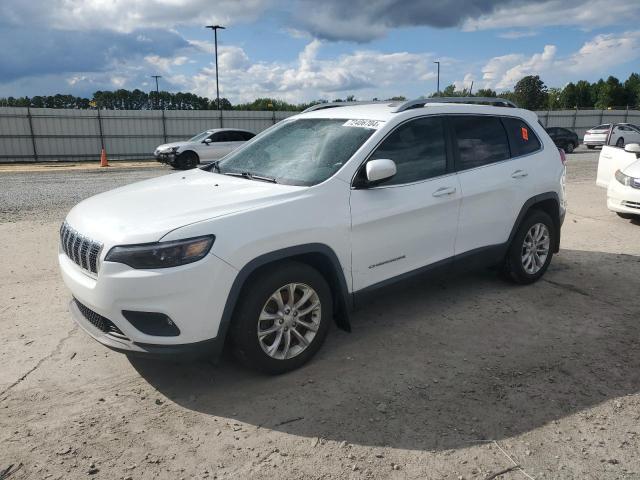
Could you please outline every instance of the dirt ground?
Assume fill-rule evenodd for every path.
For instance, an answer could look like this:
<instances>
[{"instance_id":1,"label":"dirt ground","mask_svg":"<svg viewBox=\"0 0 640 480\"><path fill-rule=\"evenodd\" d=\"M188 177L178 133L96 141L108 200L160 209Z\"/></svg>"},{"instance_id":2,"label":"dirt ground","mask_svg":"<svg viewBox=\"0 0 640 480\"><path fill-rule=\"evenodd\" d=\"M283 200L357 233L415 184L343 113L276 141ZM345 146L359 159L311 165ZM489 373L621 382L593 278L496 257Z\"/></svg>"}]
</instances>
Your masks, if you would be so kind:
<instances>
[{"instance_id":1,"label":"dirt ground","mask_svg":"<svg viewBox=\"0 0 640 480\"><path fill-rule=\"evenodd\" d=\"M567 191L570 204L563 231L562 248L542 281L527 287L515 287L484 271L429 282L416 281L389 289L352 317L352 334L333 329L318 356L303 369L278 377L265 377L239 367L228 354L218 365L202 362L182 364L137 360L105 349L74 326L67 311L68 295L56 265L57 231L68 207L63 203L43 204L21 215L15 209L0 216L0 471L14 464L11 479L177 479L181 478L334 479L484 479L514 466L499 479L640 479L640 223L620 219L605 208L605 191L594 185L597 154L584 152L570 155ZM0 179L0 187L7 192L21 174L25 192L38 174L21 173ZM58 174L82 177L81 170ZM149 175L167 173L151 169Z\"/></svg>"}]
</instances>

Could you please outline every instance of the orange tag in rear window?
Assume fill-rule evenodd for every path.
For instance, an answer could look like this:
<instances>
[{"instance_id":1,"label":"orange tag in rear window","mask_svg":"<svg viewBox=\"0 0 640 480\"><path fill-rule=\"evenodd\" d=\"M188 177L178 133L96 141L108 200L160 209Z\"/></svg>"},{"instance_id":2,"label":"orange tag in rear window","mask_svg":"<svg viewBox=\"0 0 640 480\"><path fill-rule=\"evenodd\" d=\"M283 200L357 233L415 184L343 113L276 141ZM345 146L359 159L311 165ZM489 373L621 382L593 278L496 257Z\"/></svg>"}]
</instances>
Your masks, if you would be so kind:
<instances>
[{"instance_id":1,"label":"orange tag in rear window","mask_svg":"<svg viewBox=\"0 0 640 480\"><path fill-rule=\"evenodd\" d=\"M522 138L526 141L528 141L528 129L524 127L521 127L521 134Z\"/></svg>"}]
</instances>

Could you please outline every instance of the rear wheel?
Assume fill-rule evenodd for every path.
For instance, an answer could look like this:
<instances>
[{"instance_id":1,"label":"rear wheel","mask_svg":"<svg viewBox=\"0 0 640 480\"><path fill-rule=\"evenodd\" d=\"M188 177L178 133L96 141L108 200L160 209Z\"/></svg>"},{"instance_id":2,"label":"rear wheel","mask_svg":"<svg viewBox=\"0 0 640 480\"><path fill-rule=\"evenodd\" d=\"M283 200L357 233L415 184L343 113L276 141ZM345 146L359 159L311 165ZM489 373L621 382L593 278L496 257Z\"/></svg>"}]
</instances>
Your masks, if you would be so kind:
<instances>
[{"instance_id":1,"label":"rear wheel","mask_svg":"<svg viewBox=\"0 0 640 480\"><path fill-rule=\"evenodd\" d=\"M595 147L594 145L593 145L587 145L587 148L591 150L596 148Z\"/></svg>"},{"instance_id":2,"label":"rear wheel","mask_svg":"<svg viewBox=\"0 0 640 480\"><path fill-rule=\"evenodd\" d=\"M624 138L622 137L621 137L617 139L616 143L616 147L623 148L625 144Z\"/></svg>"},{"instance_id":3,"label":"rear wheel","mask_svg":"<svg viewBox=\"0 0 640 480\"><path fill-rule=\"evenodd\" d=\"M232 327L232 337L235 353L241 361L251 368L271 374L279 374L298 368L311 359L320 348L326 336L333 317L331 291L323 276L308 265L296 262L287 262L277 264L261 272L245 287L234 316Z\"/></svg>"},{"instance_id":4,"label":"rear wheel","mask_svg":"<svg viewBox=\"0 0 640 480\"><path fill-rule=\"evenodd\" d=\"M535 282L544 274L550 263L553 255L552 247L556 235L553 221L547 213L539 210L533 210L522 222L511 243L504 265L506 277L518 284L529 284Z\"/></svg>"},{"instance_id":5,"label":"rear wheel","mask_svg":"<svg viewBox=\"0 0 640 480\"><path fill-rule=\"evenodd\" d=\"M575 144L574 146L573 142L568 142L566 146L565 151L567 153L573 153L574 149L575 149Z\"/></svg>"},{"instance_id":6,"label":"rear wheel","mask_svg":"<svg viewBox=\"0 0 640 480\"><path fill-rule=\"evenodd\" d=\"M199 161L198 155L192 151L186 151L177 156L174 164L176 169L185 170L194 168L198 165Z\"/></svg>"}]
</instances>

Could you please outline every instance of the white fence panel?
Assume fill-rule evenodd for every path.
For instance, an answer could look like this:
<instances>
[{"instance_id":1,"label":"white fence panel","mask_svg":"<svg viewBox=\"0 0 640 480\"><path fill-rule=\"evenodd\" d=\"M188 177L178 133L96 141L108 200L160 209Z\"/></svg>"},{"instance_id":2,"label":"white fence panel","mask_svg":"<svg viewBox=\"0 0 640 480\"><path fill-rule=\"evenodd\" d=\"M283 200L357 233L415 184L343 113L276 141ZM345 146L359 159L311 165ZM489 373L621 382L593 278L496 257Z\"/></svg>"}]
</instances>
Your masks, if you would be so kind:
<instances>
[{"instance_id":1,"label":"white fence panel","mask_svg":"<svg viewBox=\"0 0 640 480\"><path fill-rule=\"evenodd\" d=\"M187 110L183 111L137 110L67 110L59 109L0 107L0 162L69 161L98 160L103 145L110 159L150 159L154 148L162 143L186 139L204 130L221 127L245 129L257 133L298 112ZM640 124L640 110L562 110L537 112L542 124L548 127L559 126L574 130L581 138L588 128L607 122L626 122Z\"/></svg>"}]
</instances>

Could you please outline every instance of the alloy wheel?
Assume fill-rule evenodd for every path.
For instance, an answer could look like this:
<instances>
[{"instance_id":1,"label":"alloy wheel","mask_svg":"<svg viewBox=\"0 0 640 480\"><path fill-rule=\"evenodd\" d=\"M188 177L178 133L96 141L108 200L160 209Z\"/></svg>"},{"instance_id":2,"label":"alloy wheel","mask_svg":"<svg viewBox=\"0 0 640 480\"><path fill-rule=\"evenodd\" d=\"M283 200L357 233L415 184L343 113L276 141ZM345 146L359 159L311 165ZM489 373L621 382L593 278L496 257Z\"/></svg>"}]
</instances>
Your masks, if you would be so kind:
<instances>
[{"instance_id":1,"label":"alloy wheel","mask_svg":"<svg viewBox=\"0 0 640 480\"><path fill-rule=\"evenodd\" d=\"M527 274L534 275L539 272L546 262L550 249L550 233L548 227L542 223L535 223L528 231L523 241L521 256L522 266Z\"/></svg>"},{"instance_id":2,"label":"alloy wheel","mask_svg":"<svg viewBox=\"0 0 640 480\"><path fill-rule=\"evenodd\" d=\"M317 292L308 285L301 283L289 283L274 291L262 308L257 325L257 334L260 346L265 353L274 359L283 360L293 358L307 349L313 341L320 326L321 318L321 303Z\"/></svg>"}]
</instances>

